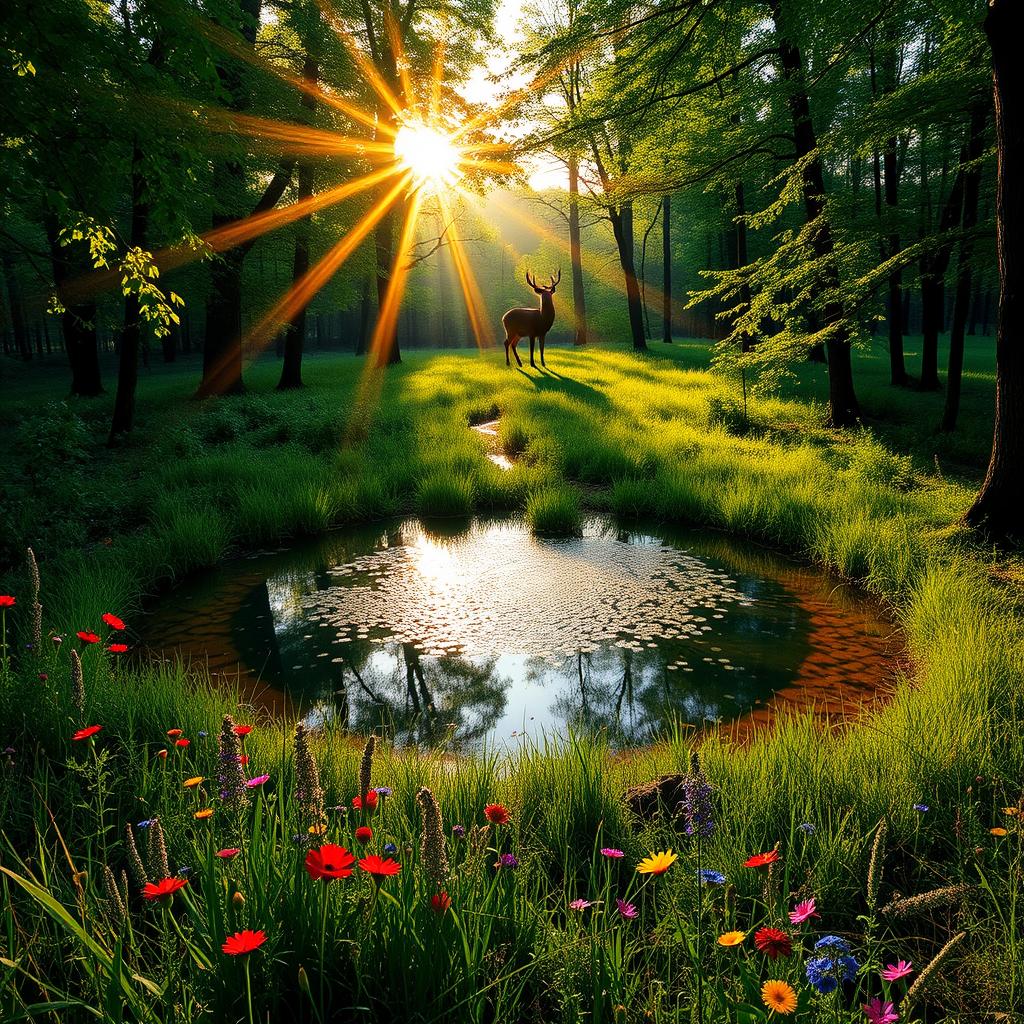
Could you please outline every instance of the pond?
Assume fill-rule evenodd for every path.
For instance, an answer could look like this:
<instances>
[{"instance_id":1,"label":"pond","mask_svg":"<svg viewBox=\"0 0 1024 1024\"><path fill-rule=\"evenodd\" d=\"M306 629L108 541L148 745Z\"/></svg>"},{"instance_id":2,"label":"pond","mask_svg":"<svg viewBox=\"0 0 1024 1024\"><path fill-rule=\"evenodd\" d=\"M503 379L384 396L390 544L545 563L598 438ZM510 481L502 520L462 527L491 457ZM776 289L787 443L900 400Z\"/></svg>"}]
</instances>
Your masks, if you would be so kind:
<instances>
[{"instance_id":1,"label":"pond","mask_svg":"<svg viewBox=\"0 0 1024 1024\"><path fill-rule=\"evenodd\" d=\"M838 582L755 546L711 532L622 528L606 518L589 520L580 539L536 539L519 520L476 520L459 528L408 520L333 533L313 543L257 552L187 581L162 600L147 619L142 638L151 650L205 664L214 675L240 683L246 700L277 713L302 715L316 723L330 718L355 731L383 730L400 743L439 744L462 750L564 733L567 727L604 730L617 748L650 743L672 725L768 722L780 708L808 705L834 714L850 710L892 684L903 652L899 634L873 603Z\"/></svg>"}]
</instances>

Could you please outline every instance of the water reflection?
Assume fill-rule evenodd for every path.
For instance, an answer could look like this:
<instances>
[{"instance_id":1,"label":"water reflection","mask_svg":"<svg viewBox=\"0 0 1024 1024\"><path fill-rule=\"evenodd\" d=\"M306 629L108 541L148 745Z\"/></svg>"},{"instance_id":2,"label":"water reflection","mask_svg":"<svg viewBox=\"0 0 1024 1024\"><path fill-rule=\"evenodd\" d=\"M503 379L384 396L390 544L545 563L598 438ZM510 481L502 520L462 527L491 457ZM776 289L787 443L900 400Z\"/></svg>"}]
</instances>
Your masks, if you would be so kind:
<instances>
[{"instance_id":1,"label":"water reflection","mask_svg":"<svg viewBox=\"0 0 1024 1024\"><path fill-rule=\"evenodd\" d=\"M263 552L223 567L180 588L155 611L146 637L151 647L209 661L210 671L239 674L250 697L276 709L334 721L355 731L384 730L401 742L469 747L574 726L605 730L620 746L648 742L674 720L694 724L766 717L780 705L815 700L834 709L870 692L893 675L893 630L862 599L759 549L707 534L621 531L605 520L592 521L581 539L545 542L531 537L520 523L503 519L443 530L412 521L333 535L312 545Z\"/></svg>"}]
</instances>

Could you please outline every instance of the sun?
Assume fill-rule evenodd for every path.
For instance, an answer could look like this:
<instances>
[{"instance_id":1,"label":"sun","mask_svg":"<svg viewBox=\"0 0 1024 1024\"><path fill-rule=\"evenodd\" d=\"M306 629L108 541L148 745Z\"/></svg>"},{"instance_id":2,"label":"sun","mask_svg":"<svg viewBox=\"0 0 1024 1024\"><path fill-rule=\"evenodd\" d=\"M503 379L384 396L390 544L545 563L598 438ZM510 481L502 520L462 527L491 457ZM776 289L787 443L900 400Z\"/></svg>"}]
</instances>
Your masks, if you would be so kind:
<instances>
[{"instance_id":1,"label":"sun","mask_svg":"<svg viewBox=\"0 0 1024 1024\"><path fill-rule=\"evenodd\" d=\"M415 188L439 192L454 187L463 175L459 165L463 158L462 150L443 129L418 121L408 121L399 128L393 143L395 156L400 165L411 172Z\"/></svg>"}]
</instances>

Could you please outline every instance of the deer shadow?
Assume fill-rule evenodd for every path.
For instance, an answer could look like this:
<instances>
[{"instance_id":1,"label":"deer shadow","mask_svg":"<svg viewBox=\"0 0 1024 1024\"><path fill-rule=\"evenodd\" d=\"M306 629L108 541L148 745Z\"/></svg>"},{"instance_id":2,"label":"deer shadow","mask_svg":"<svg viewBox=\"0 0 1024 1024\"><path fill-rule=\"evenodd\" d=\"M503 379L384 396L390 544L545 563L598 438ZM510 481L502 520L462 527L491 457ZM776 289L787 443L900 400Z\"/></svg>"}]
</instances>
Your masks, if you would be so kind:
<instances>
[{"instance_id":1,"label":"deer shadow","mask_svg":"<svg viewBox=\"0 0 1024 1024\"><path fill-rule=\"evenodd\" d=\"M531 367L536 371L536 375L528 371L527 367L517 367L517 372L530 381L539 392L561 392L596 408L607 409L611 406L608 396L601 390L554 371L549 367Z\"/></svg>"}]
</instances>

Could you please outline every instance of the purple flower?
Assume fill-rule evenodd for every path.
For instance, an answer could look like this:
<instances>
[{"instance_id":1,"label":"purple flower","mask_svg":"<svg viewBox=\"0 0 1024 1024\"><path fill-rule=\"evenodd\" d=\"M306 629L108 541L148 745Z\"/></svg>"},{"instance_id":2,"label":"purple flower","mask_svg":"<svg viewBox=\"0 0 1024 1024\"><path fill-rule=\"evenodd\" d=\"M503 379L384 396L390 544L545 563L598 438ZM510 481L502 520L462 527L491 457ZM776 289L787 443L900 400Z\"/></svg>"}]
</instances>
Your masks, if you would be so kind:
<instances>
[{"instance_id":1,"label":"purple flower","mask_svg":"<svg viewBox=\"0 0 1024 1024\"><path fill-rule=\"evenodd\" d=\"M726 875L713 870L703 869L699 873L700 881L705 884L722 885L726 882Z\"/></svg>"},{"instance_id":2,"label":"purple flower","mask_svg":"<svg viewBox=\"0 0 1024 1024\"><path fill-rule=\"evenodd\" d=\"M466 834L466 830L464 826L460 824L456 824L452 829L452 833L454 837L460 839L464 838Z\"/></svg>"},{"instance_id":3,"label":"purple flower","mask_svg":"<svg viewBox=\"0 0 1024 1024\"><path fill-rule=\"evenodd\" d=\"M503 868L512 869L519 867L519 862L515 855L509 853L499 854L498 860L495 862L494 867L499 869Z\"/></svg>"},{"instance_id":4,"label":"purple flower","mask_svg":"<svg viewBox=\"0 0 1024 1024\"><path fill-rule=\"evenodd\" d=\"M581 898L571 901L568 905L570 909L581 912L594 905L591 901Z\"/></svg>"},{"instance_id":5,"label":"purple flower","mask_svg":"<svg viewBox=\"0 0 1024 1024\"><path fill-rule=\"evenodd\" d=\"M912 808L919 812L924 813L929 812L929 806L921 803L915 803Z\"/></svg>"},{"instance_id":6,"label":"purple flower","mask_svg":"<svg viewBox=\"0 0 1024 1024\"><path fill-rule=\"evenodd\" d=\"M249 788L256 788L262 786L268 781L270 777L267 773L263 775L257 776L246 781L245 785Z\"/></svg>"},{"instance_id":7,"label":"purple flower","mask_svg":"<svg viewBox=\"0 0 1024 1024\"><path fill-rule=\"evenodd\" d=\"M624 857L624 853L622 850L614 848L603 848L599 851L605 858L619 859Z\"/></svg>"},{"instance_id":8,"label":"purple flower","mask_svg":"<svg viewBox=\"0 0 1024 1024\"><path fill-rule=\"evenodd\" d=\"M797 828L808 835L813 835L817 828L810 822L803 822Z\"/></svg>"},{"instance_id":9,"label":"purple flower","mask_svg":"<svg viewBox=\"0 0 1024 1024\"><path fill-rule=\"evenodd\" d=\"M616 898L616 905L618 913L625 919L630 920L638 917L639 913L635 905L620 898Z\"/></svg>"},{"instance_id":10,"label":"purple flower","mask_svg":"<svg viewBox=\"0 0 1024 1024\"><path fill-rule=\"evenodd\" d=\"M388 797L392 795L393 791L391 787L377 787L374 791L381 797Z\"/></svg>"},{"instance_id":11,"label":"purple flower","mask_svg":"<svg viewBox=\"0 0 1024 1024\"><path fill-rule=\"evenodd\" d=\"M152 823L153 819L145 819L138 822L137 827L141 829L145 829L149 827Z\"/></svg>"},{"instance_id":12,"label":"purple flower","mask_svg":"<svg viewBox=\"0 0 1024 1024\"><path fill-rule=\"evenodd\" d=\"M714 831L713 810L711 804L712 788L704 775L697 753L692 753L691 758L691 770L685 777L683 783L683 797L679 807L683 819L685 832L691 836L707 837Z\"/></svg>"}]
</instances>

